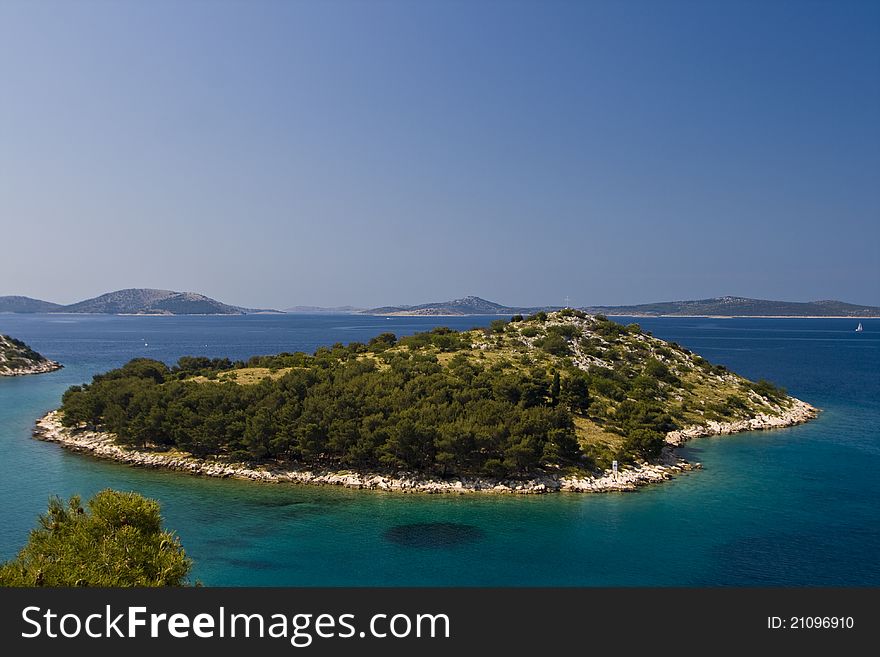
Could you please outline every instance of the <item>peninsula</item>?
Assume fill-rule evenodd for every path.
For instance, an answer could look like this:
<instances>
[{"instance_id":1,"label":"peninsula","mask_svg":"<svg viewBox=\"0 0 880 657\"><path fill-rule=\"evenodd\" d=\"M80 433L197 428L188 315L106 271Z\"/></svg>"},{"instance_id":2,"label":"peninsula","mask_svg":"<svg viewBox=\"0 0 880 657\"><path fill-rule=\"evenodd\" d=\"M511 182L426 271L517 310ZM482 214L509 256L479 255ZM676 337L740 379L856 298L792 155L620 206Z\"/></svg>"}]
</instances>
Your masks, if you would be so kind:
<instances>
[{"instance_id":1,"label":"peninsula","mask_svg":"<svg viewBox=\"0 0 880 657\"><path fill-rule=\"evenodd\" d=\"M60 369L62 365L46 358L35 351L23 342L9 336L0 334L0 376L13 376L51 372Z\"/></svg>"},{"instance_id":2,"label":"peninsula","mask_svg":"<svg viewBox=\"0 0 880 657\"><path fill-rule=\"evenodd\" d=\"M163 467L204 475L424 492L531 492L628 490L694 467L676 456L673 448L691 437L793 425L813 418L819 411L766 381L751 382L675 344L657 339L634 324L626 326L575 310L493 321L490 328L459 332L444 328L400 338L385 332L368 342L320 348L314 354L294 353L252 357L247 363L185 356L174 367L140 358L65 392L61 408L38 421L34 436L97 456L148 467Z\"/></svg>"}]
</instances>

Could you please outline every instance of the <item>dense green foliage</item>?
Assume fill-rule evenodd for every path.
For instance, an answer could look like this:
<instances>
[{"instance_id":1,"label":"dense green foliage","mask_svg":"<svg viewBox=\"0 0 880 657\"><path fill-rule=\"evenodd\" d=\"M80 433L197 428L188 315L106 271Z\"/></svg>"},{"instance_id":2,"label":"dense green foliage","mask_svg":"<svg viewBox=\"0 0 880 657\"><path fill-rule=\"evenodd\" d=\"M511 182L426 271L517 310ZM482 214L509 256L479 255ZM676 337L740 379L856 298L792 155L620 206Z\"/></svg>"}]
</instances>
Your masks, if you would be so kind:
<instances>
[{"instance_id":1,"label":"dense green foliage","mask_svg":"<svg viewBox=\"0 0 880 657\"><path fill-rule=\"evenodd\" d=\"M368 346L355 344L318 350L315 355L289 354L251 359L251 367L292 368L277 378L266 378L254 385L197 382L190 379L195 372L204 375L210 365L196 359L184 359L172 370L159 361L136 359L119 369L95 377L92 384L70 388L63 397L64 422L69 426L83 423L108 429L123 443L141 447L148 444L179 448L200 456L223 454L241 460L290 459L305 462L335 462L350 466L384 466L434 472L442 475L472 473L499 475L523 473L541 465L576 463L579 455L570 407L583 408L589 397L583 377L557 378L556 396L551 395L555 377L540 366L525 372L514 368L480 366L462 356L454 357L447 368L440 365L436 356L421 353L417 347L426 342L446 349L459 335L442 330L394 341L390 335L379 336ZM414 345L415 349L387 351L394 343ZM379 359L358 357L370 348Z\"/></svg>"},{"instance_id":2,"label":"dense green foliage","mask_svg":"<svg viewBox=\"0 0 880 657\"><path fill-rule=\"evenodd\" d=\"M137 494L103 490L88 501L88 511L81 506L79 496L72 497L66 504L57 497L50 499L47 513L39 517L39 527L31 531L29 541L16 558L0 566L0 586L45 586L60 587L83 586L179 586L185 584L191 564L175 535L162 529L158 504Z\"/></svg>"},{"instance_id":3,"label":"dense green foliage","mask_svg":"<svg viewBox=\"0 0 880 657\"><path fill-rule=\"evenodd\" d=\"M24 342L10 336L0 334L0 340L6 343L2 347L4 354L11 356L14 354L15 356L32 360L41 360L43 357Z\"/></svg>"},{"instance_id":4,"label":"dense green foliage","mask_svg":"<svg viewBox=\"0 0 880 657\"><path fill-rule=\"evenodd\" d=\"M765 379L760 379L751 386L753 391L757 394L775 401L780 401L785 397L787 393L785 389L776 385Z\"/></svg>"}]
</instances>

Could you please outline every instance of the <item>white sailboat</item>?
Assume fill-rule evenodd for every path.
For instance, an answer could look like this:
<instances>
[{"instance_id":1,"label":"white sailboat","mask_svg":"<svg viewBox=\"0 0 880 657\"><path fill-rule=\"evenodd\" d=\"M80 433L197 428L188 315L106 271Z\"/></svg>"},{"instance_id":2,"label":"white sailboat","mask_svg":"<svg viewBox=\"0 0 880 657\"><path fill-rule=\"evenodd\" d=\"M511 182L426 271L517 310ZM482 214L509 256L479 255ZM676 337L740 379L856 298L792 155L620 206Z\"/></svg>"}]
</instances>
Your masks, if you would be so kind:
<instances>
[{"instance_id":1,"label":"white sailboat","mask_svg":"<svg viewBox=\"0 0 880 657\"><path fill-rule=\"evenodd\" d=\"M863 331L863 327L861 322L860 321L856 329L854 330L857 332L861 332Z\"/></svg>"}]
</instances>

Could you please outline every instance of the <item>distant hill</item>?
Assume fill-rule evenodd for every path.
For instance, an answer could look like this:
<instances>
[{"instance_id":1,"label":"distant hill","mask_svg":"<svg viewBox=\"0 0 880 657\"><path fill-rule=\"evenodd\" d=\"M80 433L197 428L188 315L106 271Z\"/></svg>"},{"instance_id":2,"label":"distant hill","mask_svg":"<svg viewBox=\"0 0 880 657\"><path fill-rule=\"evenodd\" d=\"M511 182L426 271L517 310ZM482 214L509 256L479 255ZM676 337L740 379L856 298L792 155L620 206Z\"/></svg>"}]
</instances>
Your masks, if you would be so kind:
<instances>
[{"instance_id":1,"label":"distant hill","mask_svg":"<svg viewBox=\"0 0 880 657\"><path fill-rule=\"evenodd\" d=\"M22 296L0 296L0 313L38 313L53 312L63 307L54 303Z\"/></svg>"},{"instance_id":2,"label":"distant hill","mask_svg":"<svg viewBox=\"0 0 880 657\"><path fill-rule=\"evenodd\" d=\"M152 289L141 289L126 289L108 293L63 307L62 312L73 313L122 314L221 314L225 315L244 314L246 309L225 304L197 293Z\"/></svg>"},{"instance_id":3,"label":"distant hill","mask_svg":"<svg viewBox=\"0 0 880 657\"><path fill-rule=\"evenodd\" d=\"M294 314L319 314L323 313L332 314L353 314L363 312L365 309L352 306L323 307L317 306L301 306L292 307L284 310L284 312Z\"/></svg>"},{"instance_id":4,"label":"distant hill","mask_svg":"<svg viewBox=\"0 0 880 657\"><path fill-rule=\"evenodd\" d=\"M845 317L880 317L880 307L856 305L834 300L827 300L807 302L791 302L766 300L729 296L698 300L664 302L625 306L596 306L583 308L586 312L613 315L659 316L664 315L693 316L782 316L805 317L813 316L826 317L840 316Z\"/></svg>"},{"instance_id":5,"label":"distant hill","mask_svg":"<svg viewBox=\"0 0 880 657\"><path fill-rule=\"evenodd\" d=\"M0 297L0 312L29 313L45 312L58 313L187 315L193 314L216 315L234 315L250 313L273 313L279 311L246 308L225 304L201 294L187 292L142 288L134 288L115 291L69 305L63 305L17 296Z\"/></svg>"},{"instance_id":6,"label":"distant hill","mask_svg":"<svg viewBox=\"0 0 880 657\"><path fill-rule=\"evenodd\" d=\"M587 306L580 309L593 314L648 316L686 316L690 315L701 316L811 317L880 317L880 307L857 305L834 300L803 302L774 301L731 296L724 296L710 299L663 302L634 305L608 306ZM460 299L416 305L386 306L360 311L365 314L393 316L436 316L497 315L532 314L539 311L552 312L561 308L557 306L531 307L516 307L506 306L474 296L468 296Z\"/></svg>"},{"instance_id":7,"label":"distant hill","mask_svg":"<svg viewBox=\"0 0 880 657\"><path fill-rule=\"evenodd\" d=\"M363 311L364 314L379 315L411 315L415 316L448 315L462 316L469 315L501 315L533 313L542 310L548 311L558 309L558 307L509 307L474 296L468 296L463 298L449 301L430 303L412 306L386 306Z\"/></svg>"},{"instance_id":8,"label":"distant hill","mask_svg":"<svg viewBox=\"0 0 880 657\"><path fill-rule=\"evenodd\" d=\"M225 304L202 294L145 288L131 288L108 293L67 306L22 296L0 296L0 313L83 313L104 314L227 315L280 312L272 309L253 309ZM834 300L803 302L774 301L731 296L717 298L615 306L587 306L580 309L593 314L647 316L745 316L768 317L781 316L804 317L880 317L880 307L852 304ZM392 316L447 316L532 314L539 311L552 312L562 308L558 306L519 307L507 306L475 296L415 305L386 306L364 310L353 306L322 307L318 306L296 306L286 309L286 313L362 314Z\"/></svg>"},{"instance_id":9,"label":"distant hill","mask_svg":"<svg viewBox=\"0 0 880 657\"><path fill-rule=\"evenodd\" d=\"M62 368L60 364L46 358L35 351L25 343L12 337L0 334L0 376L12 376L50 372Z\"/></svg>"}]
</instances>

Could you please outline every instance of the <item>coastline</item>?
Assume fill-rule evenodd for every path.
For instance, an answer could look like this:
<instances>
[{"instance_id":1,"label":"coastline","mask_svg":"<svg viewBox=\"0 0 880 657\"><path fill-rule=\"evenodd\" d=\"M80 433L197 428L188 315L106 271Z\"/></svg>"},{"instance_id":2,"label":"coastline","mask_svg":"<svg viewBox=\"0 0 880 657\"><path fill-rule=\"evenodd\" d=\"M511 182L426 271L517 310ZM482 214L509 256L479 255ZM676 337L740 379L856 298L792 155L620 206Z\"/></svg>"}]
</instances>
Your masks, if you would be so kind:
<instances>
[{"instance_id":1,"label":"coastline","mask_svg":"<svg viewBox=\"0 0 880 657\"><path fill-rule=\"evenodd\" d=\"M8 370L0 369L0 376L24 376L34 374L39 374L52 372L63 368L63 365L55 361L46 360L33 364L26 368L20 368Z\"/></svg>"},{"instance_id":2,"label":"coastline","mask_svg":"<svg viewBox=\"0 0 880 657\"><path fill-rule=\"evenodd\" d=\"M776 407L777 414L759 414L753 417L732 422L707 421L706 425L697 425L673 431L667 433L666 440L667 444L674 447L680 446L693 438L728 435L748 431L756 431L783 428L805 423L817 417L820 410L803 401L793 397L788 397L791 403L789 408Z\"/></svg>"},{"instance_id":3,"label":"coastline","mask_svg":"<svg viewBox=\"0 0 880 657\"><path fill-rule=\"evenodd\" d=\"M675 448L696 437L724 435L753 430L765 430L792 426L809 421L818 415L818 409L798 399L790 398L792 403L789 409L780 409L780 415L761 415L731 423L710 422L705 426L694 426L667 433L667 444L657 461L621 466L618 473L606 470L591 476L577 476L542 473L522 479L495 479L487 477L463 477L451 479L440 479L407 472L392 473L321 469L295 466L290 464L252 466L248 464L203 459L181 452L165 452L129 449L115 444L112 433L62 427L59 410L51 411L37 420L32 436L39 440L56 443L69 450L138 467L167 469L192 475L249 480L267 483L293 483L307 485L334 485L348 488L390 491L407 493L452 494L490 493L499 494L541 494L557 492L591 493L632 491L642 486L670 479L683 472L702 468L700 463L690 463L675 453Z\"/></svg>"}]
</instances>

